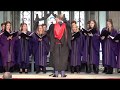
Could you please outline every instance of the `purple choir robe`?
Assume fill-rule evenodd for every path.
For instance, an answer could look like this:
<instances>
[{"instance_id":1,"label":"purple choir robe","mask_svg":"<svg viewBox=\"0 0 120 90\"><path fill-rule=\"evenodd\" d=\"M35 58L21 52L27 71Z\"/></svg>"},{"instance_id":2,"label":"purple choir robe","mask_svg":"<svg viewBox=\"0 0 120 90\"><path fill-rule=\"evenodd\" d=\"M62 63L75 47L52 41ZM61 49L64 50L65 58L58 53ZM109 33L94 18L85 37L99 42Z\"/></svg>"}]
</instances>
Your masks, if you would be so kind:
<instances>
[{"instance_id":1,"label":"purple choir robe","mask_svg":"<svg viewBox=\"0 0 120 90\"><path fill-rule=\"evenodd\" d=\"M1 51L0 49L2 61L3 66L7 66L7 63L10 62L11 62L11 68L14 64L15 66L15 50L14 46L15 46L16 37L13 37L12 40L8 41L10 40L7 40L7 35L6 37L3 33L0 37L0 47ZM9 49L9 47L10 47L10 48Z\"/></svg>"},{"instance_id":2,"label":"purple choir robe","mask_svg":"<svg viewBox=\"0 0 120 90\"><path fill-rule=\"evenodd\" d=\"M3 66L2 61L1 50L0 48L0 67ZM0 34L0 38L2 34L3 33L1 29Z\"/></svg>"},{"instance_id":3,"label":"purple choir robe","mask_svg":"<svg viewBox=\"0 0 120 90\"><path fill-rule=\"evenodd\" d=\"M32 36L32 49L35 62L36 67L37 66L41 66L46 67L47 63L47 56L49 52L49 47L50 49L49 44L49 43L47 35L46 35L42 37L42 41L38 41L39 37L34 33Z\"/></svg>"},{"instance_id":4,"label":"purple choir robe","mask_svg":"<svg viewBox=\"0 0 120 90\"><path fill-rule=\"evenodd\" d=\"M115 52L116 50L117 62L117 68L120 69L120 42L118 42L117 45L116 49Z\"/></svg>"},{"instance_id":5,"label":"purple choir robe","mask_svg":"<svg viewBox=\"0 0 120 90\"><path fill-rule=\"evenodd\" d=\"M19 37L19 36L17 38L15 47L16 47L16 51L15 52L16 52L17 56L16 56L17 58L16 58L17 59L17 62L21 68L25 68L27 66L27 69L29 67L29 56L31 55L31 41L30 41L30 38L29 39L24 39ZM26 66L23 66L21 65L23 61L26 64ZM29 31L27 31L27 35L30 35L31 33ZM22 67L21 66L22 66Z\"/></svg>"},{"instance_id":6,"label":"purple choir robe","mask_svg":"<svg viewBox=\"0 0 120 90\"><path fill-rule=\"evenodd\" d=\"M73 66L81 65L81 59L83 46L83 35L80 31L80 36L73 40L71 42L72 50L71 48L70 56L71 60L70 58L70 65Z\"/></svg>"},{"instance_id":7,"label":"purple choir robe","mask_svg":"<svg viewBox=\"0 0 120 90\"><path fill-rule=\"evenodd\" d=\"M110 38L106 38L108 39L101 40L102 48L102 63L104 67L109 66L114 67L112 68L116 68L117 64L116 59L116 50L117 44ZM117 33L117 32L118 31L113 28L110 34L111 36L115 37ZM103 28L102 31L106 30L106 28ZM101 31L101 33L102 33L102 32Z\"/></svg>"},{"instance_id":8,"label":"purple choir robe","mask_svg":"<svg viewBox=\"0 0 120 90\"><path fill-rule=\"evenodd\" d=\"M97 32L95 34L94 33L92 37L90 36L84 36L83 41L84 39L83 46L83 56L82 61L88 63L88 64L92 64L93 66L93 64L97 66L99 66L99 57L100 43L100 38L99 37L100 33L98 29ZM91 37L91 41L90 39Z\"/></svg>"}]
</instances>

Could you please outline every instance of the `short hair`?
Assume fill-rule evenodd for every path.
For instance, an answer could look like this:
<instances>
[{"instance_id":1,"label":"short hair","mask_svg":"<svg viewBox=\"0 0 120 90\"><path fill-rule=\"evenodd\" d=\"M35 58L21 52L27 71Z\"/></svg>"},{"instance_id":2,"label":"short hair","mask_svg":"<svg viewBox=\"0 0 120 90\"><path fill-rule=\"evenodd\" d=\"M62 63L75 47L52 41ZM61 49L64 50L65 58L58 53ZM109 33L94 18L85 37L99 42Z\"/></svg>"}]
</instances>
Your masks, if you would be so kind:
<instances>
[{"instance_id":1,"label":"short hair","mask_svg":"<svg viewBox=\"0 0 120 90\"><path fill-rule=\"evenodd\" d=\"M63 20L64 16L63 14L59 14L55 17L58 18L61 20Z\"/></svg>"},{"instance_id":2,"label":"short hair","mask_svg":"<svg viewBox=\"0 0 120 90\"><path fill-rule=\"evenodd\" d=\"M5 22L4 22L0 24L2 25L1 26L5 25Z\"/></svg>"},{"instance_id":3,"label":"short hair","mask_svg":"<svg viewBox=\"0 0 120 90\"><path fill-rule=\"evenodd\" d=\"M71 23L71 24L75 23L76 25L76 21L74 19Z\"/></svg>"},{"instance_id":4,"label":"short hair","mask_svg":"<svg viewBox=\"0 0 120 90\"><path fill-rule=\"evenodd\" d=\"M95 20L90 20L89 23L90 25L91 21L93 21L95 25L94 26L95 29L97 29L97 24Z\"/></svg>"},{"instance_id":5,"label":"short hair","mask_svg":"<svg viewBox=\"0 0 120 90\"><path fill-rule=\"evenodd\" d=\"M3 79L12 79L12 74L9 72L5 72L3 75Z\"/></svg>"},{"instance_id":6,"label":"short hair","mask_svg":"<svg viewBox=\"0 0 120 90\"><path fill-rule=\"evenodd\" d=\"M87 24L90 24L90 21L88 21Z\"/></svg>"}]
</instances>

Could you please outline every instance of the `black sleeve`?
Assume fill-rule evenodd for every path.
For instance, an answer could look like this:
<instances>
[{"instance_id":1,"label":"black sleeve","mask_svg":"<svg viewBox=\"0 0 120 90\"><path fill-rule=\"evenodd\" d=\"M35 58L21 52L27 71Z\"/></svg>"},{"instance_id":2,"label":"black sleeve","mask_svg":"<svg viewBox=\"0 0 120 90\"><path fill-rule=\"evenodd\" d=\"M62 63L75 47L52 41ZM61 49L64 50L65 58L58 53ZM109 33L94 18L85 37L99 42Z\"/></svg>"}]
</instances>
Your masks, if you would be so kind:
<instances>
[{"instance_id":1,"label":"black sleeve","mask_svg":"<svg viewBox=\"0 0 120 90\"><path fill-rule=\"evenodd\" d=\"M50 32L49 30L49 35L50 47L50 51L52 51L54 46L54 31L53 33L54 29L54 24L51 24L49 28Z\"/></svg>"},{"instance_id":2,"label":"black sleeve","mask_svg":"<svg viewBox=\"0 0 120 90\"><path fill-rule=\"evenodd\" d=\"M69 24L66 24L68 32L68 44L70 50L71 48L71 43L72 37L71 28Z\"/></svg>"}]
</instances>

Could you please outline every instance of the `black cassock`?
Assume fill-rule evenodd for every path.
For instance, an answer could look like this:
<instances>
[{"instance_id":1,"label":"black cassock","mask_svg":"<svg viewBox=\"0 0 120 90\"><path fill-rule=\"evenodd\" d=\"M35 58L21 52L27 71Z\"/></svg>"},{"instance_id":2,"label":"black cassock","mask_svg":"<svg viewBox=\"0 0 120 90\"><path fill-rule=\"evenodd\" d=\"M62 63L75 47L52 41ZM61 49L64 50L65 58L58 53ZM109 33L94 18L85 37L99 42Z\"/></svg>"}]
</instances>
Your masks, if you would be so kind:
<instances>
[{"instance_id":1,"label":"black cassock","mask_svg":"<svg viewBox=\"0 0 120 90\"><path fill-rule=\"evenodd\" d=\"M53 68L54 66L55 71L62 71L66 70L68 62L68 59L69 51L71 48L71 37L72 39L71 31L69 30L71 30L69 25L70 24L66 23L66 30L65 30L61 40L60 39L61 44L54 44L59 41L58 40L54 38L54 24L51 24L51 25L49 28L50 33L49 31L50 44L50 63ZM67 36L67 40L66 38Z\"/></svg>"}]
</instances>

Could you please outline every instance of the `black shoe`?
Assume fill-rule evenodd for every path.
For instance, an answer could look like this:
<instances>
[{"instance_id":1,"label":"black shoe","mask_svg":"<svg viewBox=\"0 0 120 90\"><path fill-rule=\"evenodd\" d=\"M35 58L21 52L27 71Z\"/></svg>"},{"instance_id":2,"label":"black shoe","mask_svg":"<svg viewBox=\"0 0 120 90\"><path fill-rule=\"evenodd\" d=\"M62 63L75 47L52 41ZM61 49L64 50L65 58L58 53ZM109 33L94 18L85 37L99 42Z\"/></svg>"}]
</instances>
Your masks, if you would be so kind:
<instances>
[{"instance_id":1,"label":"black shoe","mask_svg":"<svg viewBox=\"0 0 120 90\"><path fill-rule=\"evenodd\" d=\"M36 75L37 74L41 71L37 70L39 71L36 71Z\"/></svg>"},{"instance_id":2,"label":"black shoe","mask_svg":"<svg viewBox=\"0 0 120 90\"><path fill-rule=\"evenodd\" d=\"M58 77L58 75L53 75L53 77Z\"/></svg>"},{"instance_id":3,"label":"black shoe","mask_svg":"<svg viewBox=\"0 0 120 90\"><path fill-rule=\"evenodd\" d=\"M62 76L60 77L67 77L67 75L62 75L64 76L60 75Z\"/></svg>"},{"instance_id":4,"label":"black shoe","mask_svg":"<svg viewBox=\"0 0 120 90\"><path fill-rule=\"evenodd\" d=\"M98 74L99 70L98 66L94 65L93 66L93 70L95 74Z\"/></svg>"},{"instance_id":5,"label":"black shoe","mask_svg":"<svg viewBox=\"0 0 120 90\"><path fill-rule=\"evenodd\" d=\"M104 71L101 73L106 73L107 71L107 67L104 67Z\"/></svg>"},{"instance_id":6,"label":"black shoe","mask_svg":"<svg viewBox=\"0 0 120 90\"><path fill-rule=\"evenodd\" d=\"M108 72L107 70L106 74L113 74L113 68L110 66L108 66Z\"/></svg>"},{"instance_id":7,"label":"black shoe","mask_svg":"<svg viewBox=\"0 0 120 90\"><path fill-rule=\"evenodd\" d=\"M106 72L106 74L113 74L113 72Z\"/></svg>"},{"instance_id":8,"label":"black shoe","mask_svg":"<svg viewBox=\"0 0 120 90\"><path fill-rule=\"evenodd\" d=\"M76 66L76 72L79 73L80 71L80 66Z\"/></svg>"},{"instance_id":9,"label":"black shoe","mask_svg":"<svg viewBox=\"0 0 120 90\"><path fill-rule=\"evenodd\" d=\"M85 72L86 64L87 63L81 63L80 71L83 72Z\"/></svg>"},{"instance_id":10,"label":"black shoe","mask_svg":"<svg viewBox=\"0 0 120 90\"><path fill-rule=\"evenodd\" d=\"M45 75L46 72L46 67L43 67L42 70Z\"/></svg>"},{"instance_id":11,"label":"black shoe","mask_svg":"<svg viewBox=\"0 0 120 90\"><path fill-rule=\"evenodd\" d=\"M71 66L71 73L74 73L74 69L75 70L74 66Z\"/></svg>"},{"instance_id":12,"label":"black shoe","mask_svg":"<svg viewBox=\"0 0 120 90\"><path fill-rule=\"evenodd\" d=\"M21 74L24 73L20 71L19 73Z\"/></svg>"},{"instance_id":13,"label":"black shoe","mask_svg":"<svg viewBox=\"0 0 120 90\"><path fill-rule=\"evenodd\" d=\"M86 65L86 73L91 73L91 65Z\"/></svg>"},{"instance_id":14,"label":"black shoe","mask_svg":"<svg viewBox=\"0 0 120 90\"><path fill-rule=\"evenodd\" d=\"M37 75L40 71L40 70L39 66L36 66L36 73Z\"/></svg>"},{"instance_id":15,"label":"black shoe","mask_svg":"<svg viewBox=\"0 0 120 90\"><path fill-rule=\"evenodd\" d=\"M28 74L28 70L27 72L24 73L27 74Z\"/></svg>"}]
</instances>

